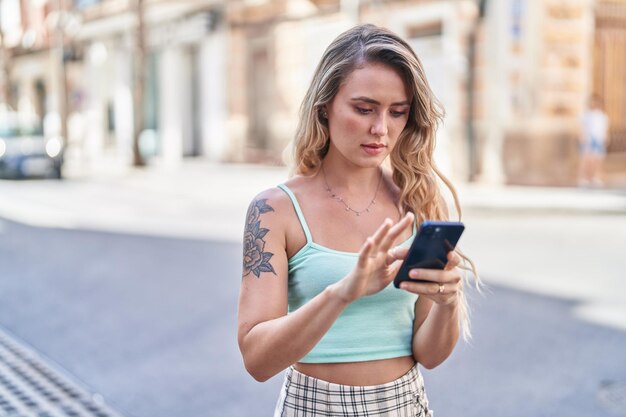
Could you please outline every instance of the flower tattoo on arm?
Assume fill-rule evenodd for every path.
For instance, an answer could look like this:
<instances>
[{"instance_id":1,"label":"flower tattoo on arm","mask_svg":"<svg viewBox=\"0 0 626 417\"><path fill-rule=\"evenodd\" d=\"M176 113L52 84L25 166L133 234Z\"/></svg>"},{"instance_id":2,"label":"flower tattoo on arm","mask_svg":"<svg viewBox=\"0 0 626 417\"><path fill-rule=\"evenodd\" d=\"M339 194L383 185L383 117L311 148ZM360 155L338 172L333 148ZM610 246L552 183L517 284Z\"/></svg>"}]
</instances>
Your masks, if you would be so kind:
<instances>
[{"instance_id":1,"label":"flower tattoo on arm","mask_svg":"<svg viewBox=\"0 0 626 417\"><path fill-rule=\"evenodd\" d=\"M264 251L265 242L264 238L270 229L260 228L260 215L275 210L266 203L268 199L261 199L255 201L251 204L247 214L246 225L244 236L243 277L252 273L259 279L261 272L271 272L277 275L269 261L274 254L269 252Z\"/></svg>"}]
</instances>

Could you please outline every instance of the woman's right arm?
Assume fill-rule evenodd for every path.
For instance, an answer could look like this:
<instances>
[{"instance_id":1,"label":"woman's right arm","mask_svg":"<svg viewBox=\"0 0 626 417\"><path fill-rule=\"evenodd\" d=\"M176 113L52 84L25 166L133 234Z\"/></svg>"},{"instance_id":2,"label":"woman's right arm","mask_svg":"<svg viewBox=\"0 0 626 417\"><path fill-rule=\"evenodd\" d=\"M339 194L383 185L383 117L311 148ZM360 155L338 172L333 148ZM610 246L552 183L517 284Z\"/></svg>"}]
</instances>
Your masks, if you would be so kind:
<instances>
[{"instance_id":1,"label":"woman's right arm","mask_svg":"<svg viewBox=\"0 0 626 417\"><path fill-rule=\"evenodd\" d=\"M295 312L287 316L287 298L288 274L285 232L286 225L284 220L289 214L291 203L279 189L272 189L259 194L252 202L248 210L244 235L243 274L239 300L238 323L238 341L246 369L257 381L265 381L296 362L308 353L325 334L348 303L339 297L332 285Z\"/></svg>"},{"instance_id":2,"label":"woman's right arm","mask_svg":"<svg viewBox=\"0 0 626 417\"><path fill-rule=\"evenodd\" d=\"M287 315L288 292L288 272L286 248L285 219L293 211L290 200L277 188L262 193L253 200L249 207L244 234L243 275L240 293L238 319L238 341L246 369L257 381L265 381L298 361L308 353L327 332L340 314L351 302L363 296L375 293L386 287L393 279L398 266L390 267L394 259L387 254L391 245L404 229L411 226L412 216L408 216L393 227L390 220L385 222L372 237L368 238L363 246L355 269L347 276L327 288L296 311Z\"/></svg>"}]
</instances>

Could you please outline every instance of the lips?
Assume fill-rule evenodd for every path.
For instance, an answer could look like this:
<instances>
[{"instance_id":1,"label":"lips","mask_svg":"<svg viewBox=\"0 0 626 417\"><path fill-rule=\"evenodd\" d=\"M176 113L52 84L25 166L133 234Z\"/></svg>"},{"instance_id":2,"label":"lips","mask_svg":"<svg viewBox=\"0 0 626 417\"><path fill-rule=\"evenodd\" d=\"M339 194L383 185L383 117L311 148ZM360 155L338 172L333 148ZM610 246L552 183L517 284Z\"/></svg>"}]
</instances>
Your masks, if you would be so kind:
<instances>
[{"instance_id":1,"label":"lips","mask_svg":"<svg viewBox=\"0 0 626 417\"><path fill-rule=\"evenodd\" d=\"M365 144L361 145L361 146L366 153L370 155L377 155L381 153L386 146L384 144L378 143L368 143L370 144Z\"/></svg>"}]
</instances>

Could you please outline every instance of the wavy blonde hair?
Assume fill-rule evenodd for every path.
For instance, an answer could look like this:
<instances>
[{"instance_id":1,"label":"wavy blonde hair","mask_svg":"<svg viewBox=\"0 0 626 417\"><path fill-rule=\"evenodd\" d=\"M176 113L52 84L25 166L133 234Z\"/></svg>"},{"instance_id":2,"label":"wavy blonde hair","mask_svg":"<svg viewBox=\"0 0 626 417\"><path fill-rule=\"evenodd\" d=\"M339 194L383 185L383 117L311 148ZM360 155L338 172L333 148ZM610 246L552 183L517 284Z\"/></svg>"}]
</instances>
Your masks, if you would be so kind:
<instances>
[{"instance_id":1,"label":"wavy blonde hair","mask_svg":"<svg viewBox=\"0 0 626 417\"><path fill-rule=\"evenodd\" d=\"M403 213L410 211L414 213L419 225L426 220L448 220L448 211L438 184L438 178L450 189L460 221L461 209L454 185L438 170L433 160L437 129L444 116L443 108L434 95L429 85L421 62L410 46L396 34L386 29L369 24L363 24L355 27L339 35L326 50L314 73L313 79L300 107L300 119L292 146L293 157L292 174L311 175L319 169L328 150L330 141L327 121L323 115L324 107L333 100L345 79L352 71L369 63L380 63L395 69L402 77L412 97L407 123L390 155L393 182L400 188L400 206ZM467 340L470 336L467 302L464 294L461 290L460 317L463 336ZM480 282L474 263L457 249L464 262L463 269L473 271L477 286Z\"/></svg>"}]
</instances>

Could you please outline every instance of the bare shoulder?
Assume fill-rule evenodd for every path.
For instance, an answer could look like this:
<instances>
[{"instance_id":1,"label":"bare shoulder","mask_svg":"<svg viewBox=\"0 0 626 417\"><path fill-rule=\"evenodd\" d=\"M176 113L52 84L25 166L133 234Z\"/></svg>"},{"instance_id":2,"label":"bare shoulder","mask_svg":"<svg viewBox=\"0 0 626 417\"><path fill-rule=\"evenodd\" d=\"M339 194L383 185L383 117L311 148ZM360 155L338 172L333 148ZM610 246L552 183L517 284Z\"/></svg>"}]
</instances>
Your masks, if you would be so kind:
<instances>
[{"instance_id":1,"label":"bare shoulder","mask_svg":"<svg viewBox=\"0 0 626 417\"><path fill-rule=\"evenodd\" d=\"M271 238L275 241L278 239L284 246L286 241L285 238L289 231L298 225L298 219L295 213L292 201L287 193L283 190L277 187L273 187L262 191L253 198L249 206L246 221L246 228L255 227L256 222L261 222L260 227L269 228L273 231ZM285 183L290 190L297 194L306 193L307 189L300 186L300 179L294 178Z\"/></svg>"},{"instance_id":2,"label":"bare shoulder","mask_svg":"<svg viewBox=\"0 0 626 417\"><path fill-rule=\"evenodd\" d=\"M315 176L308 176L298 175L289 179L285 184L291 190L296 193L309 193L315 186Z\"/></svg>"},{"instance_id":3,"label":"bare shoulder","mask_svg":"<svg viewBox=\"0 0 626 417\"><path fill-rule=\"evenodd\" d=\"M265 200L266 201L271 201L274 205L278 207L290 201L284 191L277 187L273 187L267 189L260 192L252 199L251 204L252 205L259 201Z\"/></svg>"},{"instance_id":4,"label":"bare shoulder","mask_svg":"<svg viewBox=\"0 0 626 417\"><path fill-rule=\"evenodd\" d=\"M253 198L249 206L247 216L246 222L248 226L256 222L260 221L272 223L275 228L280 228L282 215L288 210L291 203L288 197L284 191L277 187L273 187L262 191Z\"/></svg>"}]
</instances>

